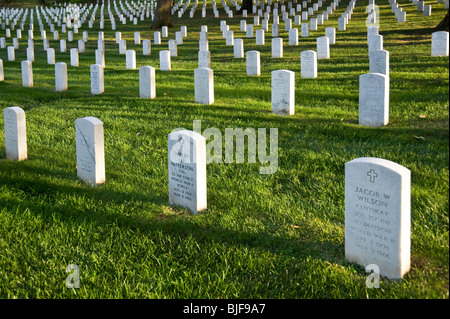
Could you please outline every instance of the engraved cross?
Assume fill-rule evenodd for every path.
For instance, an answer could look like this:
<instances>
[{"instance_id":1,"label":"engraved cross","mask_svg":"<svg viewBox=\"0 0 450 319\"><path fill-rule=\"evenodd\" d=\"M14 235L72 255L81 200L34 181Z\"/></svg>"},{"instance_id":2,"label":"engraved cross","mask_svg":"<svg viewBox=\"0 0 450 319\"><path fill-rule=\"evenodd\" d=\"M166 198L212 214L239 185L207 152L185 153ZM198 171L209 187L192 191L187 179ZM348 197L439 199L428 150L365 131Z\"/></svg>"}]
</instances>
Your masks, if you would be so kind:
<instances>
[{"instance_id":1,"label":"engraved cross","mask_svg":"<svg viewBox=\"0 0 450 319\"><path fill-rule=\"evenodd\" d=\"M371 170L367 172L367 174L370 178L370 182L374 183L375 182L375 178L379 176L378 175L375 171L374 169L369 169Z\"/></svg>"}]
</instances>

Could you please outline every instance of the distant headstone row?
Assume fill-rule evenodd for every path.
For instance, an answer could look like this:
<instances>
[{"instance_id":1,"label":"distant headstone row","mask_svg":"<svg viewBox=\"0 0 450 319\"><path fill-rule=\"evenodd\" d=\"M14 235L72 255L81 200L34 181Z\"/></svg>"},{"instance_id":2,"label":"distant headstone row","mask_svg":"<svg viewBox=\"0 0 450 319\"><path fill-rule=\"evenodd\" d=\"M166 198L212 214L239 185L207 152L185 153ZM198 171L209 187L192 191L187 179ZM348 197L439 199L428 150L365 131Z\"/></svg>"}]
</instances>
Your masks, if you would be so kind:
<instances>
[{"instance_id":1,"label":"distant headstone row","mask_svg":"<svg viewBox=\"0 0 450 319\"><path fill-rule=\"evenodd\" d=\"M0 11L0 22L4 30L6 25L11 25L12 30L20 20L21 31L29 16L30 30L34 29L34 16L36 16L41 32L44 27L43 19L50 28L53 33L55 29L55 24L60 27L62 32L66 33L68 29L73 29L73 33L78 33L78 29L82 27L87 21L89 28L93 28L98 13L99 19L99 25L100 29L104 29L105 18L104 11L107 11L112 30L116 30L116 24L115 17L118 17L122 24L126 24L127 20L132 21L134 25L138 25L138 21L143 21L147 18L153 18L153 11L156 6L156 1L152 0L136 1L132 1L130 5L127 1L109 1L106 8L103 0L101 5L97 4L76 4L60 3L59 5L51 7L37 6L33 9L18 9L2 8Z\"/></svg>"},{"instance_id":2,"label":"distant headstone row","mask_svg":"<svg viewBox=\"0 0 450 319\"><path fill-rule=\"evenodd\" d=\"M359 125L376 126L382 126L388 124L389 118L389 52L383 49L383 36L378 34L378 26L370 25L367 29L367 37L369 64L369 73L360 76L359 99ZM207 25L201 26L198 57L198 68L194 70L195 102L202 104L214 104L214 88L213 71L211 67L211 56L208 48ZM272 72L272 112L281 115L293 115L295 111L295 73L288 70L277 70ZM311 50L301 51L301 78L317 78L317 59L325 59L330 58L330 45L336 42L336 29L328 26L325 30L325 36L317 37L317 52ZM104 55L103 32L99 32L98 49L96 53L96 63L91 66L91 94L100 94L104 92ZM171 58L178 55L177 46L183 42L183 37L187 36L187 26L182 26L180 31L176 31L176 40L169 40L169 50L160 50L160 71L171 71ZM144 98L152 98L156 96L154 72L154 67L146 66L139 69L139 80L140 96ZM244 58L243 39L234 39L233 34L226 22L221 20L221 29L228 45L234 45L234 58ZM448 32L434 32L432 38L432 55L448 55ZM257 76L261 75L260 54L257 50L247 51L247 76ZM132 50L126 50L126 41L121 39L121 33L116 31L116 41L119 45L119 53L126 55L126 69L136 69L136 52ZM67 90L67 65L58 62L55 68L55 91L61 91ZM31 45L28 61L22 61L22 86L33 87L33 76L31 62L34 58ZM78 66L78 53L84 51L84 41L88 40L88 34L83 31L83 40L79 40L78 48L70 49L71 66ZM283 56L283 42L282 38L274 37L272 41L272 57L278 58ZM298 34L295 29L289 29L289 45L298 45ZM342 17L346 22L351 16L356 1L351 1L345 13ZM55 64L54 49L47 48L47 64ZM257 33L257 44L264 45L264 30L260 29ZM143 40L144 53L150 52L150 40ZM134 32L134 44L141 44L140 33ZM8 47L8 57L14 60L14 47ZM168 29L163 27L162 33L165 38L168 34ZM369 11L369 17L372 22L376 20ZM155 32L155 43L161 34ZM259 22L259 16L255 16L255 24ZM339 2L333 1L332 10ZM3 67L0 74L3 80ZM282 15L286 21L288 15ZM282 12L287 13L282 5ZM271 12L268 6L267 11ZM390 3L395 4L395 0Z\"/></svg>"}]
</instances>

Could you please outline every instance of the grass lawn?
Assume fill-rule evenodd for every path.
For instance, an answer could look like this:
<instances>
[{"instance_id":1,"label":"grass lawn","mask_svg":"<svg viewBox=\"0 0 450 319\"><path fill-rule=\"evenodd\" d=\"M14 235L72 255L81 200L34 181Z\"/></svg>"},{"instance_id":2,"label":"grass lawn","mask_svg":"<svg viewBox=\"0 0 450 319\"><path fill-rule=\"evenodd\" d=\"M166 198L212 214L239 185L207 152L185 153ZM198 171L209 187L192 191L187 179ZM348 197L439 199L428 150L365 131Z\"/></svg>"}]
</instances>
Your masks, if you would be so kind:
<instances>
[{"instance_id":1,"label":"grass lawn","mask_svg":"<svg viewBox=\"0 0 450 319\"><path fill-rule=\"evenodd\" d=\"M219 1L220 19L213 18L210 0L206 18L201 18L201 1L193 19L186 12L182 18L173 17L174 26L160 46L154 45L148 19L136 26L129 22L124 26L116 17L117 29L127 41L127 48L136 50L138 67L148 65L156 67L156 99L140 99L138 70L125 70L125 55L120 55L105 7L105 93L94 96L90 93L90 65L94 63L100 12L92 29L86 23L63 54L46 25L48 37L56 52L56 62L68 63L68 91L54 91L54 65L48 65L35 16L35 35L34 88L22 88L20 62L26 59L28 20L14 62L8 61L6 49L0 49L6 79L0 83L0 107L19 106L26 111L28 148L28 160L20 162L6 161L2 116L0 120L0 298L289 298L342 299L449 298L449 57L431 57L431 31L445 16L444 3L432 2L432 16L424 18L408 0L396 1L407 13L407 22L399 25L386 0L379 1L384 49L390 51L390 117L388 126L377 128L358 126L359 75L369 72L365 19L367 0L359 0L346 31L336 31L336 44L331 46L331 59L318 61L318 78L300 79L300 51L316 48L316 37L324 35L325 27L337 27L337 19L346 9L349 1L343 0L329 19L308 37L299 39L299 46L288 46L288 36L280 16L280 35L284 41L284 58L271 59L271 27L266 34L266 46L257 46L239 30L240 17L227 19ZM393 161L411 170L411 270L402 281L381 280L380 288L367 289L365 268L346 261L344 254L344 163L359 157L377 157ZM179 127L193 130L193 120L201 120L202 129L217 128L224 134L226 128L278 128L278 169L274 175L260 175L260 163L212 163L207 166L208 210L196 215L168 203L167 134ZM106 184L93 189L76 178L75 119L86 116L98 117L104 123L106 170ZM197 66L199 31L202 24L207 24L215 91L215 104L207 106L194 103L194 70ZM286 69L296 72L295 116L278 116L271 113L271 70ZM226 46L220 30L220 20L226 20L236 38L244 38L244 49L261 51L261 76L246 76L245 59L233 59L233 46ZM172 72L159 71L159 54L182 25L187 25L188 36L178 48L178 57L172 57ZM80 67L71 67L69 51L86 30L90 33L85 52L79 55ZM76 264L80 270L80 289L68 289L65 284L68 264ZM133 31L141 31L141 39L152 39L152 55L144 57L141 45L134 45Z\"/></svg>"}]
</instances>

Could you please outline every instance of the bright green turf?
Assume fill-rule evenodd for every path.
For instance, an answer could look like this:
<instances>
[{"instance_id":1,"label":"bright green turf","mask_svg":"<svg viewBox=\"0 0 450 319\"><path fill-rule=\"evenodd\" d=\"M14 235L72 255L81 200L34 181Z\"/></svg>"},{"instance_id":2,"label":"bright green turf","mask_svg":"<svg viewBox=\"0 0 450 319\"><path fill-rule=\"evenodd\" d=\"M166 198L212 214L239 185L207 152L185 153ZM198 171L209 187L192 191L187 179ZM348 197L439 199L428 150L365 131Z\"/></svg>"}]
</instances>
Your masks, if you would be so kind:
<instances>
[{"instance_id":1,"label":"bright green turf","mask_svg":"<svg viewBox=\"0 0 450 319\"><path fill-rule=\"evenodd\" d=\"M0 50L6 80L0 83L0 107L21 106L26 112L29 159L20 163L5 160L2 117L0 121L0 298L448 298L449 266L448 206L449 121L449 57L431 57L431 30L445 15L444 4L432 3L432 17L424 18L408 0L398 1L407 13L407 23L398 25L386 0L376 1L381 8L380 34L384 35L384 48L390 52L390 123L384 128L370 128L358 126L358 76L369 71L365 24L367 0L359 1L345 32L337 31L337 43L331 46L331 59L318 61L318 78L305 80L300 78L300 50L315 49L315 40L329 26L337 27L337 19L349 3L344 0L330 18L307 38L301 38L299 47L288 47L287 31L280 34L284 40L284 58L272 59L270 55L271 32L266 33L266 46L257 48L254 39L244 39L245 51L255 49L261 52L261 77L246 77L245 59L234 59L232 47L226 46L219 30L219 20L226 19L237 37L246 37L239 29L240 16L232 19L212 17L211 3L207 4L209 18L200 19L201 6L197 9L196 19L174 18L175 26L161 46L154 46L148 20L138 26L117 24L127 42L127 48L137 50L137 67L151 65L156 68L157 97L153 100L139 99L138 70L125 70L125 56L120 56L108 19L105 24L106 55L105 92L98 96L91 96L89 71L97 44L98 18L93 29L81 29L75 40L81 38L83 30L89 30L89 40L77 68L70 66L69 49L78 44L69 42L67 53L59 53L59 42L50 40L51 46L56 48L56 61L68 63L69 91L54 93L54 66L47 64L35 18L35 39L34 88L21 88L20 62L26 58L27 31L23 32L15 62L8 62L6 50ZM411 270L400 283L382 280L380 289L368 289L365 285L366 274L363 268L346 261L344 255L344 163L359 157L380 157L400 164L411 170L412 180ZM201 120L203 129L216 127L224 134L226 128L278 128L279 166L275 175L259 175L260 164L212 163L207 166L208 209L197 216L168 204L167 135L177 127L192 128L193 120ZM104 124L107 183L97 188L90 188L77 179L74 120L86 116L97 116ZM197 66L199 32L201 24L208 24L208 35L214 73L215 103L209 106L195 104L193 71ZM288 69L296 72L296 107L294 116L284 117L270 114L270 72L277 69ZM167 42L183 24L188 26L188 36L172 61L172 72L159 72L159 50L167 49ZM81 288L70 290L65 287L66 267L70 264L79 265L81 273ZM142 46L134 45L132 33L141 30L141 39L152 39L152 56L142 56Z\"/></svg>"}]
</instances>

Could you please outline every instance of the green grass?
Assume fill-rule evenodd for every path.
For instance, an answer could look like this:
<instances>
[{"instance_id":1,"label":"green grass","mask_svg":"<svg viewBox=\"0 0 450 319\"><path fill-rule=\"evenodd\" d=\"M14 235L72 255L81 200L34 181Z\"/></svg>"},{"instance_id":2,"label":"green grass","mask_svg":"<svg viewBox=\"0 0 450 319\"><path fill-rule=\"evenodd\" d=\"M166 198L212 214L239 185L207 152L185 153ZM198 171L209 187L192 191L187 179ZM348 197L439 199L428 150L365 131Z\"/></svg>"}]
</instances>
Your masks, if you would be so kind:
<instances>
[{"instance_id":1,"label":"green grass","mask_svg":"<svg viewBox=\"0 0 450 319\"><path fill-rule=\"evenodd\" d=\"M15 62L7 61L7 50L0 50L6 77L0 84L0 107L19 106L26 111L29 160L18 162L5 160L3 118L0 119L0 298L393 298L449 298L448 171L449 136L449 57L431 57L431 29L445 16L444 4L432 3L432 17L424 18L408 0L398 1L407 13L407 23L398 25L386 0L379 4L381 16L380 34L384 35L384 48L390 52L390 123L384 128L371 128L358 126L358 77L370 70L367 55L365 1L358 2L346 31L337 31L336 44L331 46L331 59L318 61L318 78L305 80L300 78L300 51L315 48L315 40L329 26L337 27L337 19L349 3L344 0L327 22L294 47L288 47L287 31L280 33L284 40L284 58L271 59L269 30L264 47L256 46L254 39L244 39L245 51L256 49L261 52L261 77L246 77L245 59L234 59L232 47L226 46L219 29L219 20L226 19L237 37L246 37L239 29L240 17L215 19L208 4L208 18L200 19L201 5L197 10L195 19L174 18L174 27L160 46L155 46L148 20L138 26L117 24L117 29L127 41L127 48L137 50L137 67L151 65L156 68L157 97L153 100L139 99L138 70L125 70L125 56L120 55L108 20L105 24L106 60L104 95L91 96L89 71L97 45L98 19L94 29L82 29L75 39L81 38L83 30L90 32L85 53L80 53L80 67L70 67L69 51L77 42L68 43L68 53L59 53L59 42L50 40L51 46L56 48L56 61L68 63L69 91L54 93L54 66L47 65L38 29L35 24L34 88L21 87L20 61L26 60L27 32L23 32ZM400 164L411 170L412 180L411 270L402 281L381 280L380 289L366 289L364 268L344 260L344 163L359 157L380 157ZM201 120L202 129L217 127L224 136L225 128L278 128L278 171L272 175L259 175L260 164L212 163L207 166L208 209L196 216L168 204L167 135L176 127L192 128L193 120ZM95 116L104 122L106 161L106 184L92 189L77 179L74 120L85 116ZM197 65L199 31L202 24L207 24L215 89L215 104L208 106L195 104L193 72ZM296 104L294 117L277 116L270 113L270 72L277 69L288 69L296 72ZM188 36L172 61L172 72L159 71L159 50L165 49L181 25L188 25ZM70 263L80 267L81 283L79 289L66 289L66 269ZM141 30L141 39L152 39L151 56L142 56L142 46L134 45L132 33Z\"/></svg>"}]
</instances>

